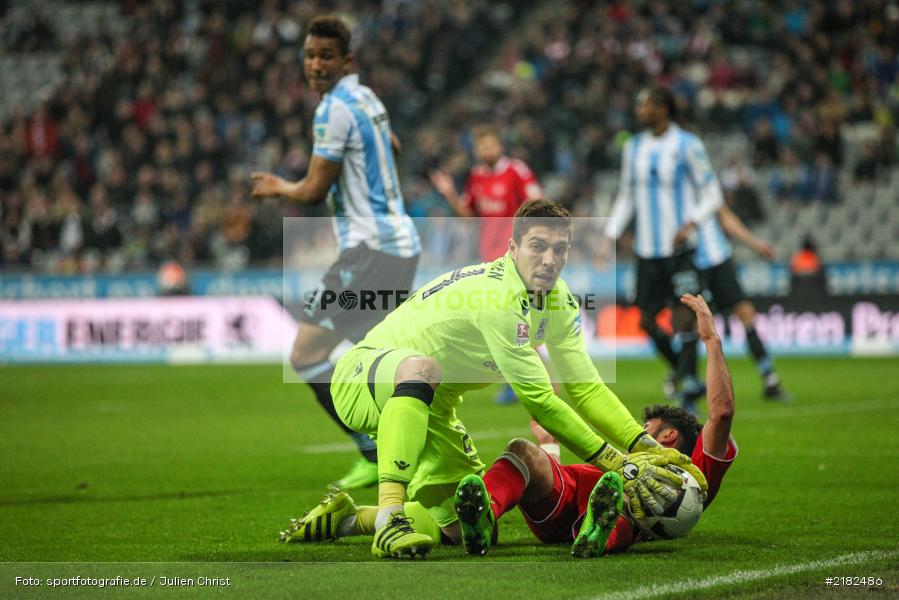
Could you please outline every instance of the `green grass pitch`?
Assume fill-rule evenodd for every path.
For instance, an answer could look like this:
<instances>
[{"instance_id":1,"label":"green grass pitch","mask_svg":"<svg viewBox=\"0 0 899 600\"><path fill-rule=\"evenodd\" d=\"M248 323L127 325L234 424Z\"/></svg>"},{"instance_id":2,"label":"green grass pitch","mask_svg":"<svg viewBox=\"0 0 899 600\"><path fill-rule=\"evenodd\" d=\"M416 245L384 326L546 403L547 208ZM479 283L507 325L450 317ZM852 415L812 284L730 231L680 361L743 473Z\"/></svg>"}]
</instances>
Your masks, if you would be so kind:
<instances>
[{"instance_id":1,"label":"green grass pitch","mask_svg":"<svg viewBox=\"0 0 899 600\"><path fill-rule=\"evenodd\" d=\"M741 451L714 504L687 539L638 545L628 553L585 562L571 559L565 546L539 546L516 510L501 521L500 544L485 558L468 557L457 547L438 547L425 563L374 563L364 537L311 546L277 544L275 539L288 520L317 503L327 482L342 473L356 457L345 439L300 385L282 384L279 366L85 366L0 368L0 594L3 598L76 596L137 597L167 593L156 579L153 587L94 589L15 586L15 577L136 576L231 577L231 587L193 588L210 597L389 598L443 598L836 597L865 593L859 588L825 586L825 577L880 576L879 597L899 595L899 435L899 362L895 359L782 359L777 362L786 386L797 398L790 406L763 403L757 377L749 361L732 360L737 400L734 434ZM494 406L489 391L468 398L459 411L486 463L514 436L530 434L522 406ZM615 390L633 412L658 400L663 367L655 361L619 362ZM375 503L374 489L355 494L359 503Z\"/></svg>"}]
</instances>

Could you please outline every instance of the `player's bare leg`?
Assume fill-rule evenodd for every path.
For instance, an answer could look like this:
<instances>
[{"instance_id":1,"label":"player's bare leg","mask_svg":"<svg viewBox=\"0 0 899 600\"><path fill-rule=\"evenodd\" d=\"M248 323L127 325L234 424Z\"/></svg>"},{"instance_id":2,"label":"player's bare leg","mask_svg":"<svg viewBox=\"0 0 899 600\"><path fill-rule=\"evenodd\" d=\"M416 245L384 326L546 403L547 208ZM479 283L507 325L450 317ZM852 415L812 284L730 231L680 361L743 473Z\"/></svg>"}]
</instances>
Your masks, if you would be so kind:
<instances>
[{"instance_id":1,"label":"player's bare leg","mask_svg":"<svg viewBox=\"0 0 899 600\"><path fill-rule=\"evenodd\" d=\"M291 352L290 361L294 370L312 389L318 402L336 424L354 440L360 452L361 456L346 474L330 485L347 490L371 486L377 483L377 453L375 443L369 436L349 429L337 415L330 392L330 384L334 369L334 365L330 358L331 353L343 340L343 336L320 326L304 322L300 324Z\"/></svg>"},{"instance_id":2,"label":"player's bare leg","mask_svg":"<svg viewBox=\"0 0 899 600\"><path fill-rule=\"evenodd\" d=\"M791 401L790 395L783 390L780 379L774 368L773 362L755 328L755 308L751 301L743 300L734 307L733 314L737 316L743 325L746 333L746 338L749 351L755 362L763 382L765 399L783 402Z\"/></svg>"}]
</instances>

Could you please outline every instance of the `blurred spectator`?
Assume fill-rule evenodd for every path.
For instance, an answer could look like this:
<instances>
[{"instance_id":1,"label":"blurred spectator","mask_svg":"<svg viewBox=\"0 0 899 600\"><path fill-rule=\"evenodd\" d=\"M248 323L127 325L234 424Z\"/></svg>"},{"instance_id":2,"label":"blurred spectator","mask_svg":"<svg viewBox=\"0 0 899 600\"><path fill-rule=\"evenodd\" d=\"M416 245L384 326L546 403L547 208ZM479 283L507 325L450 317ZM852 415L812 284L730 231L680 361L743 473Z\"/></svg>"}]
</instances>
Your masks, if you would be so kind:
<instances>
[{"instance_id":1,"label":"blurred spectator","mask_svg":"<svg viewBox=\"0 0 899 600\"><path fill-rule=\"evenodd\" d=\"M777 162L779 155L779 143L775 136L770 120L763 117L756 122L753 132L753 164L757 166L771 165Z\"/></svg>"},{"instance_id":2,"label":"blurred spectator","mask_svg":"<svg viewBox=\"0 0 899 600\"><path fill-rule=\"evenodd\" d=\"M176 261L167 261L162 264L157 273L157 284L159 296L173 296L188 295L190 292L189 278L183 266Z\"/></svg>"},{"instance_id":3,"label":"blurred spectator","mask_svg":"<svg viewBox=\"0 0 899 600\"><path fill-rule=\"evenodd\" d=\"M803 197L803 175L801 165L795 152L791 148L785 149L779 162L773 173L770 182L772 196L781 201L788 200L795 200Z\"/></svg>"},{"instance_id":4,"label":"blurred spectator","mask_svg":"<svg viewBox=\"0 0 899 600\"><path fill-rule=\"evenodd\" d=\"M751 173L740 161L737 157L732 157L721 175L721 181L724 189L726 201L731 209L746 225L751 226L763 222L766 217L757 191L753 183Z\"/></svg>"},{"instance_id":5,"label":"blurred spectator","mask_svg":"<svg viewBox=\"0 0 899 600\"><path fill-rule=\"evenodd\" d=\"M821 260L817 252L817 247L814 241L809 237L805 237L801 248L790 260L791 278L791 293L795 295L807 295L811 296L827 294L826 274Z\"/></svg>"},{"instance_id":6,"label":"blurred spectator","mask_svg":"<svg viewBox=\"0 0 899 600\"><path fill-rule=\"evenodd\" d=\"M804 188L802 195L804 200L819 201L827 203L833 203L839 200L839 193L836 169L829 155L820 150L816 155L814 163L806 169Z\"/></svg>"},{"instance_id":7,"label":"blurred spectator","mask_svg":"<svg viewBox=\"0 0 899 600\"><path fill-rule=\"evenodd\" d=\"M864 142L861 146L859 159L856 163L854 170L854 178L856 182L873 182L877 176L879 166L874 146L869 142Z\"/></svg>"},{"instance_id":8,"label":"blurred spectator","mask_svg":"<svg viewBox=\"0 0 899 600\"><path fill-rule=\"evenodd\" d=\"M471 163L473 125L493 121L507 134L509 154L523 158L546 184L565 177L558 196L578 214L589 214L600 191L598 171L617 168L622 140L634 126L630 100L647 83L669 84L688 123L710 137L718 133L745 136L748 157L778 199L836 201L845 158L866 178L870 170L868 149L857 164L849 146L851 126L867 122L881 131L873 153L880 168L895 168L898 159L895 123L899 115L899 11L892 0L772 3L759 1L672 3L642 0L599 3L570 0L554 3L475 0L469 2L312 0L308 2L182 2L153 0L121 4L128 28L120 38L102 25L62 41L40 4L14 3L0 19L0 48L8 52L58 51L65 79L31 114L11 109L0 129L0 192L4 205L0 221L3 263L67 269L78 259L82 268L152 267L161 261L278 260L280 249L272 215L316 214L316 209L272 204L247 211L234 199L239 192L231 168L271 170L295 181L306 171L316 96L306 88L298 48L306 25L314 14L336 11L352 23L355 60L363 81L383 98L406 150L400 157L402 185L412 214L435 215L446 209L431 192L427 172L442 167L458 178ZM752 215L751 180L730 190L735 209ZM75 244L78 218L84 237ZM70 188L78 202L59 195ZM65 189L54 183L60 175L68 181ZM94 195L106 197L95 210Z\"/></svg>"}]
</instances>

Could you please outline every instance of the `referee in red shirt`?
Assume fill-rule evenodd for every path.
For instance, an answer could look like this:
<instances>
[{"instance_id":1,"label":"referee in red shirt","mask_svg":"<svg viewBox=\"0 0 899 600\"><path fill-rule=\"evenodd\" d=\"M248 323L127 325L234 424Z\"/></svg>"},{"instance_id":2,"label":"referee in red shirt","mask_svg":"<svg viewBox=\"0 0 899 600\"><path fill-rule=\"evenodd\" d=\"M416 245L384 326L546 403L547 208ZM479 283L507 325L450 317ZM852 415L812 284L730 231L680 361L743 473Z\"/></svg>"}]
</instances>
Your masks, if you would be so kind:
<instances>
[{"instance_id":1,"label":"referee in red shirt","mask_svg":"<svg viewBox=\"0 0 899 600\"><path fill-rule=\"evenodd\" d=\"M542 197L542 189L533 173L523 161L505 156L499 131L491 126L481 126L474 130L475 156L479 162L470 170L463 194L458 196L452 177L444 171L436 170L431 173L430 178L437 191L444 196L456 215L466 217L489 217L481 221L479 246L482 262L493 261L506 253L512 233L512 217L524 202Z\"/></svg>"}]
</instances>

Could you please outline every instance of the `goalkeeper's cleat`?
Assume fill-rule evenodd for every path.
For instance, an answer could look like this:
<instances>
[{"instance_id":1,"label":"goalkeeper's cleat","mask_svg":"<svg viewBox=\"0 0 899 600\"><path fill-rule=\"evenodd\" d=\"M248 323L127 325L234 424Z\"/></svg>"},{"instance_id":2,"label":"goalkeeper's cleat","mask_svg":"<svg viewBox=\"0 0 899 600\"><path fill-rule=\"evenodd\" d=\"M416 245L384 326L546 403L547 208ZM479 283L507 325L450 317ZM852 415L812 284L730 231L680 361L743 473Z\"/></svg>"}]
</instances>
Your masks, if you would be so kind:
<instances>
[{"instance_id":1,"label":"goalkeeper's cleat","mask_svg":"<svg viewBox=\"0 0 899 600\"><path fill-rule=\"evenodd\" d=\"M330 485L341 490L349 490L365 488L375 485L378 481L378 470L377 463L372 462L361 456L347 473L340 479Z\"/></svg>"},{"instance_id":2,"label":"goalkeeper's cleat","mask_svg":"<svg viewBox=\"0 0 899 600\"><path fill-rule=\"evenodd\" d=\"M380 558L425 558L434 545L433 539L428 535L414 531L412 525L413 521L402 513L394 513L388 522L378 530L375 534L371 549L373 556Z\"/></svg>"},{"instance_id":3,"label":"goalkeeper's cleat","mask_svg":"<svg viewBox=\"0 0 899 600\"><path fill-rule=\"evenodd\" d=\"M460 522L462 537L462 541L467 553L473 555L485 555L491 546L495 524L495 519L489 494L483 481L478 475L471 474L462 479L455 493L454 508Z\"/></svg>"},{"instance_id":4,"label":"goalkeeper's cleat","mask_svg":"<svg viewBox=\"0 0 899 600\"><path fill-rule=\"evenodd\" d=\"M321 502L313 509L298 519L292 519L288 529L280 533L279 541L287 543L302 543L317 542L336 539L338 527L343 520L356 514L357 508L352 499L347 493L339 491L327 493Z\"/></svg>"},{"instance_id":5,"label":"goalkeeper's cleat","mask_svg":"<svg viewBox=\"0 0 899 600\"><path fill-rule=\"evenodd\" d=\"M601 477L595 486L589 498L587 511L578 533L571 548L571 555L577 558L591 558L600 556L605 553L607 541L614 528L623 509L623 480L619 474L614 472L608 472Z\"/></svg>"}]
</instances>

